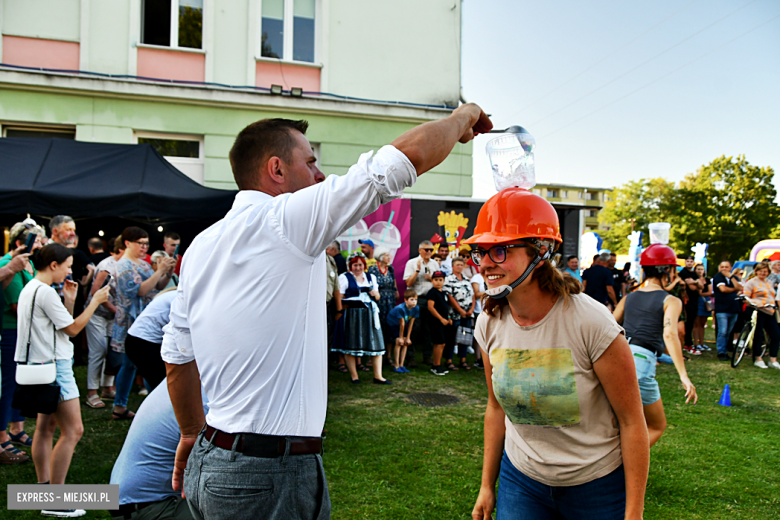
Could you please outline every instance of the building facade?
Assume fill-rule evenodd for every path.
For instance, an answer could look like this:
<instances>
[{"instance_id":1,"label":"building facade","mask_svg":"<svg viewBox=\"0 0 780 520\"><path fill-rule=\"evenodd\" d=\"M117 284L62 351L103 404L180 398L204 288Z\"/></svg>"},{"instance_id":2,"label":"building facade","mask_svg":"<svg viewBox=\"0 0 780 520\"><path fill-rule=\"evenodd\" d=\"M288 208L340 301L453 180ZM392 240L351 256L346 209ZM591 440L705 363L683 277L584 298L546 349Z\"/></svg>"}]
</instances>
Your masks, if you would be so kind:
<instances>
[{"instance_id":1,"label":"building facade","mask_svg":"<svg viewBox=\"0 0 780 520\"><path fill-rule=\"evenodd\" d=\"M603 207L605 202L609 201L609 197L612 190L608 188L588 187L557 184L537 184L533 191L537 195L544 197L556 207L565 207L571 209L581 207L580 214L581 234L588 231L596 231L600 228L598 216L599 212Z\"/></svg>"},{"instance_id":2,"label":"building facade","mask_svg":"<svg viewBox=\"0 0 780 520\"><path fill-rule=\"evenodd\" d=\"M235 189L227 156L236 134L249 123L268 116L309 120L309 135L324 174L344 174L363 152L375 150L419 123L446 117L459 102L461 2L447 0L381 2L353 0L0 0L0 128L3 137L57 137L108 143L150 143L178 169L208 187ZM458 144L445 162L420 179L410 193L469 197L472 192L472 144Z\"/></svg>"}]
</instances>

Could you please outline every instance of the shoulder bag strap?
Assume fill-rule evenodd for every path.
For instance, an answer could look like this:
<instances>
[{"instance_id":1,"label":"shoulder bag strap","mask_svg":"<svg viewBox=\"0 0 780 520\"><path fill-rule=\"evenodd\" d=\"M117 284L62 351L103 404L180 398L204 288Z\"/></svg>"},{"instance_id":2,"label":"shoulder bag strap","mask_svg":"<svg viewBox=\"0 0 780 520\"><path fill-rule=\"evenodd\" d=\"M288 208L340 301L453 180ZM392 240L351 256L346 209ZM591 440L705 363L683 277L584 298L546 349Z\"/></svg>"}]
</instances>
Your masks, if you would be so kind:
<instances>
[{"instance_id":1,"label":"shoulder bag strap","mask_svg":"<svg viewBox=\"0 0 780 520\"><path fill-rule=\"evenodd\" d=\"M35 289L33 297L32 302L30 313L30 321L28 329L28 336L25 364L29 364L29 355L31 344L31 337L32 325L34 314L35 303L37 292L40 287Z\"/></svg>"}]
</instances>

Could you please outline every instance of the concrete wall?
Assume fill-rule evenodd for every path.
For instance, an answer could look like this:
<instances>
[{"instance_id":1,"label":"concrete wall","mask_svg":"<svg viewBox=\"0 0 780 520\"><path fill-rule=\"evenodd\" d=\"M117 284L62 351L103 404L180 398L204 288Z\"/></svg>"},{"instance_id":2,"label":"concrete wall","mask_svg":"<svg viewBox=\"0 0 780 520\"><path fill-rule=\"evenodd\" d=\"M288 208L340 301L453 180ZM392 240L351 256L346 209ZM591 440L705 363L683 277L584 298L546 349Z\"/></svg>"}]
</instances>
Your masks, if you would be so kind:
<instances>
[{"instance_id":1,"label":"concrete wall","mask_svg":"<svg viewBox=\"0 0 780 520\"><path fill-rule=\"evenodd\" d=\"M2 33L7 35L77 42L80 40L80 0L3 0L2 17Z\"/></svg>"},{"instance_id":2,"label":"concrete wall","mask_svg":"<svg viewBox=\"0 0 780 520\"><path fill-rule=\"evenodd\" d=\"M395 0L391 2L380 0L330 0L326 23L327 53L322 74L327 76L327 92L377 99L456 106L459 98L460 66L460 2L456 0Z\"/></svg>"}]
</instances>

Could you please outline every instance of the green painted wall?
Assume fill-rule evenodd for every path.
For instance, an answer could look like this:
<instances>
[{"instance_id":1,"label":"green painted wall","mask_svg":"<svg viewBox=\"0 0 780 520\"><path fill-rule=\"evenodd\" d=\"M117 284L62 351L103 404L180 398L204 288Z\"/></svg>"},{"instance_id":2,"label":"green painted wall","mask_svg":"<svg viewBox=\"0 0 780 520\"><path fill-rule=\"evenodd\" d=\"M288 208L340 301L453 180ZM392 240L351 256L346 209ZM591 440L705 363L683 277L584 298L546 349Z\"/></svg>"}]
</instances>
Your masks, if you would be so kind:
<instances>
[{"instance_id":1,"label":"green painted wall","mask_svg":"<svg viewBox=\"0 0 780 520\"><path fill-rule=\"evenodd\" d=\"M304 118L310 121L309 140L320 144L321 168L325 174L344 174L363 152L377 150L414 126L414 124L349 116L324 115L317 113L306 115L287 113L282 110L205 106L164 101L153 101L8 89L1 89L0 94L0 120L33 123L64 124L75 126L77 140L116 143L133 143L133 131L165 132L204 135L205 185L218 188L235 188L227 155L237 133L248 124L257 120L270 117ZM448 158L434 170L421 177L410 193L459 196L472 196L472 144L458 144Z\"/></svg>"}]
</instances>

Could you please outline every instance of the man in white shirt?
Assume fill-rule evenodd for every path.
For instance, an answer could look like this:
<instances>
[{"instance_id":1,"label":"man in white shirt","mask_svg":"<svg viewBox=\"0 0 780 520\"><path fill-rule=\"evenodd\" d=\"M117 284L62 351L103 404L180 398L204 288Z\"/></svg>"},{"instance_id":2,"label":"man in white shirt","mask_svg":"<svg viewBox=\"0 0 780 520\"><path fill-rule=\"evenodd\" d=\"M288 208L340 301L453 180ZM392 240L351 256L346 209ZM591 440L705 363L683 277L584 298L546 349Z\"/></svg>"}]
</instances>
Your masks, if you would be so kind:
<instances>
[{"instance_id":1,"label":"man in white shirt","mask_svg":"<svg viewBox=\"0 0 780 520\"><path fill-rule=\"evenodd\" d=\"M415 127L375 153L365 153L345 176L323 177L306 136L307 122L276 119L257 121L240 132L229 155L239 193L226 217L200 234L189 247L181 269L181 279L163 341L162 356L167 365L169 391L181 432L173 477L173 488L184 492L196 519L233 519L239 516L257 519L330 518L330 502L320 454L327 399L325 281L325 248L340 234L382 204L401 196L403 189L414 184L417 177L443 161L458 141L466 143L477 133L488 132L493 125L477 105L461 105L448 118ZM208 416L204 417L200 396L200 382L211 401Z\"/></svg>"},{"instance_id":2,"label":"man in white shirt","mask_svg":"<svg viewBox=\"0 0 780 520\"><path fill-rule=\"evenodd\" d=\"M421 347L423 354L423 363L430 364L433 349L427 323L427 293L433 287L431 275L441 269L438 261L432 258L434 249L433 242L426 240L419 244L419 256L407 261L404 271L403 278L408 288L414 289L418 296L418 306L420 310L420 319L416 321L415 342L408 348L405 366L413 369L417 367L415 359L415 346Z\"/></svg>"}]
</instances>

